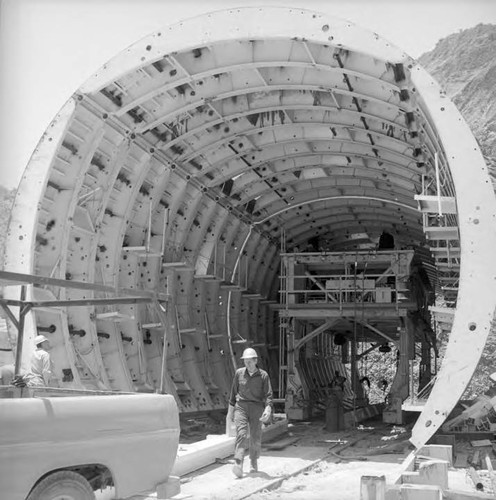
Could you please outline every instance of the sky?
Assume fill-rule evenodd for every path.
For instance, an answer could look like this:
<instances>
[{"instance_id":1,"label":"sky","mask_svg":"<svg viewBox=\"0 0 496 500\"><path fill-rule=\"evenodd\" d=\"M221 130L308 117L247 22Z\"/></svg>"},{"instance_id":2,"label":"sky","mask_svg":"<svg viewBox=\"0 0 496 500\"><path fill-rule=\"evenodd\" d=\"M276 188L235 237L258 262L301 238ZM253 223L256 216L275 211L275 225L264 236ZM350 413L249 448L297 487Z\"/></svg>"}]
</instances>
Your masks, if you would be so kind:
<instances>
[{"instance_id":1,"label":"sky","mask_svg":"<svg viewBox=\"0 0 496 500\"><path fill-rule=\"evenodd\" d=\"M43 133L62 106L79 87L105 63L134 42L168 25L203 13L232 7L273 5L305 8L345 19L377 33L415 58L434 48L438 40L458 31L483 23L496 24L496 0L196 0L0 0L0 185L11 189L17 186L31 155Z\"/></svg>"}]
</instances>

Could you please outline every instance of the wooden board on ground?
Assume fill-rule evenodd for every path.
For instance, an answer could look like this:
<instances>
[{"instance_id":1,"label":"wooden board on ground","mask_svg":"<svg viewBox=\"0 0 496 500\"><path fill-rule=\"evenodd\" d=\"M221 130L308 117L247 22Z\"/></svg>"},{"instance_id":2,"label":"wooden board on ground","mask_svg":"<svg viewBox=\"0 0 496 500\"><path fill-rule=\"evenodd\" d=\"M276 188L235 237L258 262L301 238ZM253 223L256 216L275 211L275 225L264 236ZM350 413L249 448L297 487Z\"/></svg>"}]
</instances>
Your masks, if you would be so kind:
<instances>
[{"instance_id":1,"label":"wooden board on ground","mask_svg":"<svg viewBox=\"0 0 496 500\"><path fill-rule=\"evenodd\" d=\"M470 461L474 466L478 466L480 461L480 451L478 450L476 450L473 455L473 456Z\"/></svg>"},{"instance_id":2,"label":"wooden board on ground","mask_svg":"<svg viewBox=\"0 0 496 500\"><path fill-rule=\"evenodd\" d=\"M491 446L492 442L488 439L484 439L482 440L477 440L471 441L471 445L474 447Z\"/></svg>"},{"instance_id":3,"label":"wooden board on ground","mask_svg":"<svg viewBox=\"0 0 496 500\"><path fill-rule=\"evenodd\" d=\"M454 465L456 467L462 468L466 468L468 465L468 453L462 452L457 452L456 459Z\"/></svg>"}]
</instances>

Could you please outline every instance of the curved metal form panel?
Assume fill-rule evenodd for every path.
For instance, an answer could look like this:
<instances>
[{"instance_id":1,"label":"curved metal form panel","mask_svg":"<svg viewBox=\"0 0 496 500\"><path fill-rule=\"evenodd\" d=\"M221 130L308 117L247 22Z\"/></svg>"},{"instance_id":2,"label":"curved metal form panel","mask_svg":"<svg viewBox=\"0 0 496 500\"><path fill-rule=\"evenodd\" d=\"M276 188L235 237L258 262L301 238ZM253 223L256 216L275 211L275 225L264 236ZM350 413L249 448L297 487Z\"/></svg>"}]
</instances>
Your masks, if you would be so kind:
<instances>
[{"instance_id":1,"label":"curved metal form panel","mask_svg":"<svg viewBox=\"0 0 496 500\"><path fill-rule=\"evenodd\" d=\"M496 268L491 249L496 242L495 222L496 218L495 195L490 181L487 167L481 160L479 147L470 130L455 107L439 89L437 85L421 67L415 67L413 80L421 92L421 98L426 109L433 128L441 141L447 157L456 195L460 241L461 262L459 277L460 284L450 337L443 363L428 401L414 428L412 442L417 447L421 447L438 430L462 395L472 376L482 353L495 314Z\"/></svg>"},{"instance_id":2,"label":"curved metal form panel","mask_svg":"<svg viewBox=\"0 0 496 500\"><path fill-rule=\"evenodd\" d=\"M496 262L491 258L496 242L496 204L484 161L473 136L452 103L414 60L377 35L345 21L302 9L252 7L215 12L169 26L137 42L107 63L76 92L42 137L19 187L9 228L5 270L168 294L166 308L158 303L98 306L36 311L28 316L24 353L28 356L36 327L56 326L51 336L59 385L129 391L165 390L174 395L182 412L226 407L230 378L245 345L255 346L276 385L278 366L277 310L281 243L286 251L300 251L318 239L319 251L374 250L383 229L394 235L397 248L415 250L438 296L433 319L449 318L450 340L443 366L431 396L413 432L412 442L420 447L441 424L466 388L484 346L496 303ZM102 293L47 287L33 289L33 295L62 299L102 297ZM19 288L8 287L7 295L18 299ZM428 309L419 312L429 321Z\"/></svg>"}]
</instances>

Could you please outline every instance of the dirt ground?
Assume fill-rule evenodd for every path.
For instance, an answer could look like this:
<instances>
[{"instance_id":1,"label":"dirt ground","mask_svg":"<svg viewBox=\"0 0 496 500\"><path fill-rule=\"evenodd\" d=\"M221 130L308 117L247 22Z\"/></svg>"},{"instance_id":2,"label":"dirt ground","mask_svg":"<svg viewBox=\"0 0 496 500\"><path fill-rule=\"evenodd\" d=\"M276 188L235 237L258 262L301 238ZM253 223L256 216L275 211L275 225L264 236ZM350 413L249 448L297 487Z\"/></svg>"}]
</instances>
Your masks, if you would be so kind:
<instances>
[{"instance_id":1,"label":"dirt ground","mask_svg":"<svg viewBox=\"0 0 496 500\"><path fill-rule=\"evenodd\" d=\"M388 486L393 484L404 470L404 461L414 449L409 440L413 424L398 426L383 423L380 416L351 430L332 433L326 432L323 419L316 419L308 422L290 423L287 434L279 437L272 442L264 443L258 473L245 473L240 480L232 476L232 457L182 479L182 492L178 499L204 500L271 500L275 499L304 500L355 500L360 498L361 476L385 476ZM469 463L464 467L455 469L451 467L448 475L450 488L470 492L476 492L475 484L469 473L470 462L475 450L468 439L457 438L456 451L469 456ZM492 493L490 477L482 462L477 474L485 493Z\"/></svg>"},{"instance_id":2,"label":"dirt ground","mask_svg":"<svg viewBox=\"0 0 496 500\"><path fill-rule=\"evenodd\" d=\"M273 500L277 499L300 500L356 500L360 498L360 484L362 476L385 476L388 485L394 483L404 469L404 461L414 448L409 441L412 425L400 426L384 424L379 416L351 430L332 433L326 431L323 419L289 424L287 433L270 442L264 443L257 474L246 471L241 479L235 478L232 473L233 460L231 456L185 476L181 477L181 492L173 500ZM189 416L181 421L181 443L185 444L204 439L207 434L223 434L225 425L224 414ZM469 464L463 468L449 468L449 488L475 493L476 489L469 473L470 462L476 450L468 439L459 438L457 442L456 449L459 455L467 455ZM493 492L488 471L478 468L477 473L485 493ZM113 495L109 492L105 495L98 496L99 500L113 500ZM152 500L153 496L139 498ZM480 447L481 457L484 451Z\"/></svg>"},{"instance_id":3,"label":"dirt ground","mask_svg":"<svg viewBox=\"0 0 496 500\"><path fill-rule=\"evenodd\" d=\"M323 419L316 419L308 422L290 423L286 434L264 444L257 474L246 471L241 479L234 478L231 469L233 464L232 457L182 478L181 495L176 498L198 500L226 500L287 498L292 499L334 499L342 500L359 498L360 478L364 475L386 475L391 483L400 472L403 460L413 448L408 440L410 435L407 429L384 424L378 419L352 430L333 433L325 431Z\"/></svg>"},{"instance_id":4,"label":"dirt ground","mask_svg":"<svg viewBox=\"0 0 496 500\"><path fill-rule=\"evenodd\" d=\"M354 500L360 497L360 477L366 475L378 476L385 475L388 483L392 482L402 469L402 463L413 448L408 439L410 435L409 429L386 425L377 419L358 427L356 430L331 433L326 432L322 422L317 421L306 424L290 425L290 434L299 438L294 446L319 446L327 448L327 456L320 462L308 470L285 480L280 487L272 491L262 491L249 497L251 500L292 499L325 499Z\"/></svg>"},{"instance_id":5,"label":"dirt ground","mask_svg":"<svg viewBox=\"0 0 496 500\"><path fill-rule=\"evenodd\" d=\"M355 500L360 498L360 482L362 476L385 476L387 484L392 485L404 469L403 462L414 448L409 441L413 424L405 426L395 426L382 423L380 417L366 423L351 431L338 433L331 435L325 432L321 422L314 422L290 426L290 434L301 437L295 445L322 446L326 444L335 445L328 450L328 455L320 462L308 470L287 479L275 490L263 490L246 498L252 500L271 500L275 499L310 500L330 499L343 500ZM487 455L494 459L493 449L472 446L473 441L462 436L457 436L454 454L469 456L465 467L450 467L448 478L450 489L471 492L479 491L488 494L494 494L490 474L482 459L478 465L471 462L478 449L481 457ZM469 471L471 466L474 470L480 484L477 490L474 481L474 476ZM335 444L335 440L343 443Z\"/></svg>"}]
</instances>

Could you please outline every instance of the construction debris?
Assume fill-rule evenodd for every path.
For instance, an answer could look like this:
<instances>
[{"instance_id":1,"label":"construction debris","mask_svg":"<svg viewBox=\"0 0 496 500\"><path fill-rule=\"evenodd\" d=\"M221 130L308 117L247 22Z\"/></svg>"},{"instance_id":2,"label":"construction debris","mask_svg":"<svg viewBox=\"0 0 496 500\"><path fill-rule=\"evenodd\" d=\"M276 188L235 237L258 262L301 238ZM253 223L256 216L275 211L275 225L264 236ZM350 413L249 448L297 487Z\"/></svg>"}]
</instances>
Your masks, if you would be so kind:
<instances>
[{"instance_id":1,"label":"construction debris","mask_svg":"<svg viewBox=\"0 0 496 500\"><path fill-rule=\"evenodd\" d=\"M484 486L481 480L481 479L473 467L469 467L469 475L477 491L482 491L484 490Z\"/></svg>"}]
</instances>

